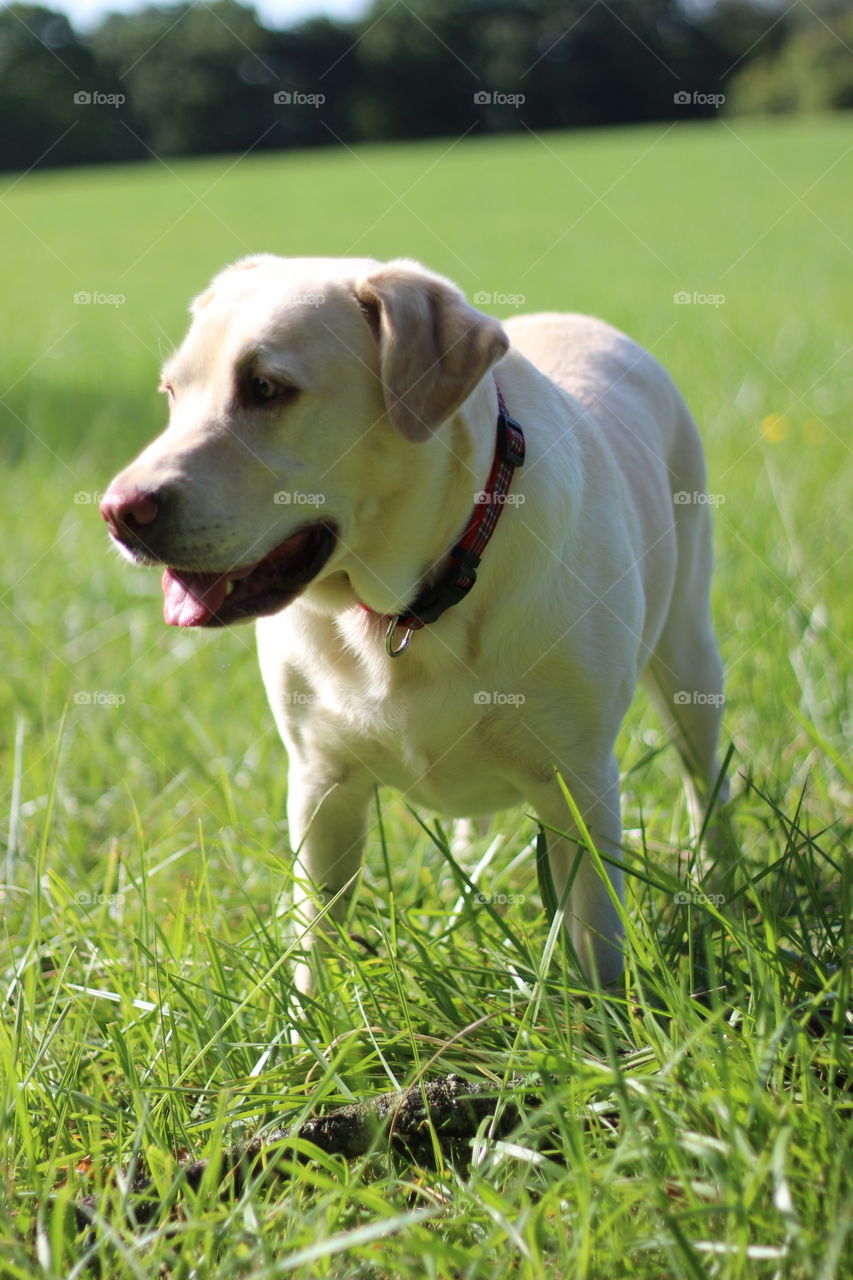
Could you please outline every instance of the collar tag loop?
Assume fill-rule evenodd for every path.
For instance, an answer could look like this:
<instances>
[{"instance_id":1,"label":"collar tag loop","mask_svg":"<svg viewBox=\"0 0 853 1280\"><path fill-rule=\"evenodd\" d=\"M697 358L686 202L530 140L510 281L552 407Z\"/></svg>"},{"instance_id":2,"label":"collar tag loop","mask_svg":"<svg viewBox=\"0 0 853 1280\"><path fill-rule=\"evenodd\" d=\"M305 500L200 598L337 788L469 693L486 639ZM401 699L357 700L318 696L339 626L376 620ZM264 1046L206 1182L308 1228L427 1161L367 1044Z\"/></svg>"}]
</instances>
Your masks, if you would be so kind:
<instances>
[{"instance_id":1,"label":"collar tag loop","mask_svg":"<svg viewBox=\"0 0 853 1280\"><path fill-rule=\"evenodd\" d=\"M389 657L394 658L403 654L410 644L413 632L416 628L400 621L399 617L395 616L390 618L385 637L385 649ZM395 635L399 627L403 629L403 636L401 641L395 648Z\"/></svg>"}]
</instances>

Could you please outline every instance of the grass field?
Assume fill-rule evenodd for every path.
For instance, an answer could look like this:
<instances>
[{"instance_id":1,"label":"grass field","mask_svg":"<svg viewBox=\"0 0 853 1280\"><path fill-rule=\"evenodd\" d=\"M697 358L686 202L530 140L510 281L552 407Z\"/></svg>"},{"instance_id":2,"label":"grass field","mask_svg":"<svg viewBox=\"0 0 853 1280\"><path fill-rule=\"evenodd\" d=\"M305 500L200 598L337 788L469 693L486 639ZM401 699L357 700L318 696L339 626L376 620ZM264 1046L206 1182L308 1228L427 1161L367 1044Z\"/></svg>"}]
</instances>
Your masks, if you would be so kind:
<instances>
[{"instance_id":1,"label":"grass field","mask_svg":"<svg viewBox=\"0 0 853 1280\"><path fill-rule=\"evenodd\" d=\"M0 355L5 486L0 617L4 669L0 1065L0 1277L71 1277L97 1263L105 1277L584 1277L820 1279L853 1275L850 1121L850 756L850 353L853 318L851 124L843 116L786 123L714 124L199 162L6 178L0 210L5 325ZM482 305L497 314L548 308L591 311L628 330L671 368L704 430L716 516L716 615L726 666L738 891L717 906L683 877L687 823L674 752L639 699L621 736L630 920L626 989L617 996L587 995L541 910L529 814L500 814L465 864L487 906L449 859L433 819L383 792L352 928L375 944L374 955L339 937L298 1047L290 1044L291 968L284 756L266 709L247 629L207 637L162 626L157 576L129 569L110 552L95 502L111 476L161 425L164 407L154 393L160 360L183 333L187 301L225 261L253 252L417 257L476 293L519 299ZM167 1198L183 1155L207 1156L244 1134L448 1071L493 1084L503 1106L522 1080L542 1098L507 1140L480 1133L468 1159L420 1167L390 1154L381 1138L368 1158L283 1159L286 1179L255 1179L237 1198L221 1198L211 1177L173 1213L142 1227L127 1221L119 1172L144 1162ZM99 1196L98 1230L78 1237L69 1205L87 1193Z\"/></svg>"}]
</instances>

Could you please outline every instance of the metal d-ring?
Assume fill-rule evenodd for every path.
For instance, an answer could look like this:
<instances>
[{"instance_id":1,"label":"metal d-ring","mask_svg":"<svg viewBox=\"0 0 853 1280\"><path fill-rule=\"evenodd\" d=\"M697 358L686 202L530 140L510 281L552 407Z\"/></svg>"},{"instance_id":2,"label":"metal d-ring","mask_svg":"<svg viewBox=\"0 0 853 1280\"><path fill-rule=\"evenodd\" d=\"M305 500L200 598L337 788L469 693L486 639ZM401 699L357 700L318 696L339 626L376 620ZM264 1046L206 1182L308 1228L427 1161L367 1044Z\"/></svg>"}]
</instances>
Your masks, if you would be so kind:
<instances>
[{"instance_id":1,"label":"metal d-ring","mask_svg":"<svg viewBox=\"0 0 853 1280\"><path fill-rule=\"evenodd\" d=\"M385 646L387 655L393 658L401 655L409 646L415 628L400 622L397 617L392 617L385 635ZM404 635L401 643L395 647L394 642L395 634L399 626L403 627Z\"/></svg>"}]
</instances>

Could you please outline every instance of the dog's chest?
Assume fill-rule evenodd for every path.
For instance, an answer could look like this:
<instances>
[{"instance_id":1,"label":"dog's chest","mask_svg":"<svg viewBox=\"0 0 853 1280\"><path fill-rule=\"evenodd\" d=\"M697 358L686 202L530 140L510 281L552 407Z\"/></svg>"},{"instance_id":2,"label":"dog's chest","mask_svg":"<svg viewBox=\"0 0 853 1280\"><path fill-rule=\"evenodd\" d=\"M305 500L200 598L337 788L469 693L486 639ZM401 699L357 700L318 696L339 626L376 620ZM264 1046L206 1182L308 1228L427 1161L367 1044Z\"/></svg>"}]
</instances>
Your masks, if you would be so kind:
<instances>
[{"instance_id":1,"label":"dog's chest","mask_svg":"<svg viewBox=\"0 0 853 1280\"><path fill-rule=\"evenodd\" d=\"M522 798L513 761L512 736L513 707L494 703L495 693L457 682L409 679L382 685L375 681L360 682L351 675L350 680L337 678L315 684L316 701L306 706L301 728L310 736L313 751L351 764L355 759L379 782L402 792L412 803L450 815L467 816L505 808Z\"/></svg>"},{"instance_id":2,"label":"dog's chest","mask_svg":"<svg viewBox=\"0 0 853 1280\"><path fill-rule=\"evenodd\" d=\"M508 778L499 761L476 740L476 731L458 741L431 741L426 738L398 741L393 745L378 743L377 773L384 783L400 791L412 803L452 816L465 816L491 813L509 806L521 799L521 794Z\"/></svg>"}]
</instances>

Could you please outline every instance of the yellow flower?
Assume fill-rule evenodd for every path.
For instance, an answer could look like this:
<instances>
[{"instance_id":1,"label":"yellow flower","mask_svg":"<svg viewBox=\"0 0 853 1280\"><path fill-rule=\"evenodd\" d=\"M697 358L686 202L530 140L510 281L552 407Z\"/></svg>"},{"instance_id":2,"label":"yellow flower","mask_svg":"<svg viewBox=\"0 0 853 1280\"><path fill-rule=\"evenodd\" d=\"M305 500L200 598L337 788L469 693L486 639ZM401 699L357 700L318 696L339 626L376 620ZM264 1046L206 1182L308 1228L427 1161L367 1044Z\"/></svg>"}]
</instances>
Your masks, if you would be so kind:
<instances>
[{"instance_id":1,"label":"yellow flower","mask_svg":"<svg viewBox=\"0 0 853 1280\"><path fill-rule=\"evenodd\" d=\"M761 419L760 430L763 438L770 443L777 443L788 438L789 430L787 421L781 414L772 413Z\"/></svg>"}]
</instances>

